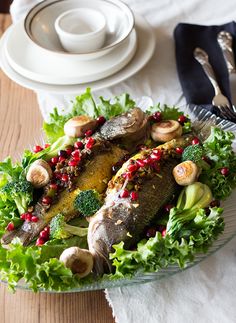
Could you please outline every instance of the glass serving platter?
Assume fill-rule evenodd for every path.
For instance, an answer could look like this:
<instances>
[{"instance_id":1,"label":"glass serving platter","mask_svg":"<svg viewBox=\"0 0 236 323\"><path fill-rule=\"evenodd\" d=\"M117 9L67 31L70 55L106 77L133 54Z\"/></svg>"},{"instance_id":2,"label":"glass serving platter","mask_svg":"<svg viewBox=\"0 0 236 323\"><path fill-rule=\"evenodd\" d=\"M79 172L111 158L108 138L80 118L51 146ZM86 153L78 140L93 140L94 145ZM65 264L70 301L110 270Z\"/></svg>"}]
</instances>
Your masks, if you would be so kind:
<instances>
[{"instance_id":1,"label":"glass serving platter","mask_svg":"<svg viewBox=\"0 0 236 323\"><path fill-rule=\"evenodd\" d=\"M225 223L225 227L224 231L213 244L209 249L207 253L197 253L193 262L189 262L184 269L179 268L178 265L171 265L164 269L159 270L158 272L146 273L137 273L130 279L121 279L113 280L103 279L100 281L96 281L67 291L59 292L57 293L66 293L99 290L107 288L122 287L122 286L140 284L163 279L190 268L196 265L224 246L228 242L236 235L236 189L227 200L222 203L224 210L223 215ZM226 120L221 119L208 111L198 106L190 107L179 107L184 113L188 115L192 121L202 125L216 125L225 130L234 132L236 135L236 124ZM29 286L22 280L18 282L17 288L29 290ZM234 140L233 145L234 150L236 153L236 140ZM144 97L144 101L149 98ZM201 129L204 131L205 126ZM145 110L145 101L144 103L144 108ZM141 99L140 103L143 102ZM43 292L44 290L39 290ZM150 97L149 102L150 104Z\"/></svg>"}]
</instances>

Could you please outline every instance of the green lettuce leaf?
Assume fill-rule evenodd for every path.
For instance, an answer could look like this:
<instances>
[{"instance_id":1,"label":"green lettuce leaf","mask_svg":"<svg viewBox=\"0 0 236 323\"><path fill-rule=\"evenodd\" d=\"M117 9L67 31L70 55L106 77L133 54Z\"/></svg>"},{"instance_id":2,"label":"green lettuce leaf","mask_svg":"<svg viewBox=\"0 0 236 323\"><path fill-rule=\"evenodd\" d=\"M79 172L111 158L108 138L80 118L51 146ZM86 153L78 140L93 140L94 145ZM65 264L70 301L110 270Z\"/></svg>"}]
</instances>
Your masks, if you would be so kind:
<instances>
[{"instance_id":1,"label":"green lettuce leaf","mask_svg":"<svg viewBox=\"0 0 236 323\"><path fill-rule=\"evenodd\" d=\"M129 94L124 94L117 96L110 100L106 100L100 96L100 102L96 103L91 93L90 88L87 88L86 92L76 97L74 102L70 113L63 115L59 115L57 108L54 108L54 111L50 114L49 118L49 122L44 122L43 129L49 142L52 143L56 141L60 137L64 135L64 124L72 117L86 114L92 118L96 118L102 115L108 119L119 114L123 113L127 111L135 106L135 101L131 100Z\"/></svg>"},{"instance_id":2,"label":"green lettuce leaf","mask_svg":"<svg viewBox=\"0 0 236 323\"><path fill-rule=\"evenodd\" d=\"M98 112L99 115L103 115L106 119L110 119L110 118L126 112L130 109L134 108L135 104L135 103L130 97L128 94L124 93L123 95L117 96L110 100L106 100L102 97L100 97L100 101L97 106Z\"/></svg>"},{"instance_id":3,"label":"green lettuce leaf","mask_svg":"<svg viewBox=\"0 0 236 323\"><path fill-rule=\"evenodd\" d=\"M64 136L60 137L48 147L44 149L37 153L35 153L29 150L25 150L22 159L22 165L24 169L25 169L36 160L39 159L43 159L47 161L49 161L52 157L57 156L58 152L58 151L63 150L68 146L70 146L74 144L77 139L63 135Z\"/></svg>"},{"instance_id":4,"label":"green lettuce leaf","mask_svg":"<svg viewBox=\"0 0 236 323\"><path fill-rule=\"evenodd\" d=\"M74 245L78 245L78 239L68 239L68 241L58 241L53 244L45 245L41 247L33 246L26 247L22 246L21 241L17 238L10 244L8 250L0 246L0 275L1 279L7 281L10 289L14 291L17 284L20 279L24 279L31 289L36 292L40 289L51 291L62 291L69 290L79 285L79 279L61 262L58 259L63 250Z\"/></svg>"},{"instance_id":5,"label":"green lettuce leaf","mask_svg":"<svg viewBox=\"0 0 236 323\"><path fill-rule=\"evenodd\" d=\"M203 147L206 155L212 161L210 169L203 170L199 180L207 185L211 188L213 195L216 199L224 199L228 197L236 186L236 156L232 148L232 142L234 138L234 133L227 131L223 131L222 129L215 127L211 127L211 133L207 140L203 143ZM226 166L229 170L229 174L225 176L221 174L220 169Z\"/></svg>"}]
</instances>

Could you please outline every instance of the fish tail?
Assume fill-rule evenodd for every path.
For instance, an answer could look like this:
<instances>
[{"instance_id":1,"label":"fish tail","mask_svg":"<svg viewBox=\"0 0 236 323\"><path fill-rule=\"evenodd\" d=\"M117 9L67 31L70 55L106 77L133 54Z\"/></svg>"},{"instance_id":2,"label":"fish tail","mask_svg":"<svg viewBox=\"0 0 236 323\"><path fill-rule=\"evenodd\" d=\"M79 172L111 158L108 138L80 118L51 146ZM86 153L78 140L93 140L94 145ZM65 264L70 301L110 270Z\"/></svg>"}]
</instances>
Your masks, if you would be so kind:
<instances>
[{"instance_id":1,"label":"fish tail","mask_svg":"<svg viewBox=\"0 0 236 323\"><path fill-rule=\"evenodd\" d=\"M10 232L8 232L2 236L1 241L2 244L5 245L9 244L15 238L19 238L24 247L25 246L26 246L30 244L30 243L39 233L46 225L47 224L43 221L39 221L38 223L30 223L31 227L32 226L31 230L24 230L24 225L18 229Z\"/></svg>"},{"instance_id":2,"label":"fish tail","mask_svg":"<svg viewBox=\"0 0 236 323\"><path fill-rule=\"evenodd\" d=\"M98 250L90 250L93 256L94 264L93 269L93 273L94 271L95 275L99 276L105 273L109 273L112 271L112 267L111 263L108 258L104 255Z\"/></svg>"}]
</instances>

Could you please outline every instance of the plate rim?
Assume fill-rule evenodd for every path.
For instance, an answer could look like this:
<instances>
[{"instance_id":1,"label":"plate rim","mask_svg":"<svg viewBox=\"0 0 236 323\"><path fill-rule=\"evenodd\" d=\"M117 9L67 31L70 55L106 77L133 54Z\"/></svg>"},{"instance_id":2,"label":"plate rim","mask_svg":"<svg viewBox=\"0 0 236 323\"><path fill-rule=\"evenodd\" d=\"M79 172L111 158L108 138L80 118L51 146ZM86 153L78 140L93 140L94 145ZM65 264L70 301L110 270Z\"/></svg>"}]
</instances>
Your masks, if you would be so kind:
<instances>
[{"instance_id":1,"label":"plate rim","mask_svg":"<svg viewBox=\"0 0 236 323\"><path fill-rule=\"evenodd\" d=\"M117 0L103 0L108 3L112 3L113 5L118 6L124 7L131 17L131 25L129 30L125 37L121 38L120 41L116 41L116 42L109 45L98 50L85 53L81 54L69 53L61 51L56 51L57 54L61 55L65 55L78 56L82 58L87 56L85 55L92 55L96 53L101 53L104 51L110 50L119 45L130 35L134 27L135 23L135 16L133 12L129 6L125 3L123 1ZM64 0L45 0L44 3L40 2L36 4L33 8L31 8L24 19L24 28L27 35L31 41L44 50L48 51L46 52L50 52L52 51L43 46L35 39L34 40L33 34L31 38L31 36L27 29L27 26L26 26L28 18L29 18L33 11L37 9L37 7L41 7L43 3L45 5L37 11L31 20L29 24L29 29L31 29L32 21L38 13L39 12L44 9L48 6L58 2L66 1Z\"/></svg>"},{"instance_id":2,"label":"plate rim","mask_svg":"<svg viewBox=\"0 0 236 323\"><path fill-rule=\"evenodd\" d=\"M72 66L70 62L67 67L76 73L71 77L69 70L67 75L56 75L49 73L45 73L49 64L49 61L52 60L52 56L45 55L45 53L38 51L38 60L41 56L41 61L44 61L45 70L41 73L34 69L34 67L29 65L26 59L24 65L20 63L16 56L17 52L14 51L13 46L14 37L18 38L20 33L22 37L21 40L24 44L20 49L21 53L20 56L26 56L27 52L30 56L31 51L37 53L37 47L29 42L28 37L21 33L23 24L23 20L17 23L18 24L13 25L8 35L7 41L5 43L5 52L9 65L19 74L24 77L36 82L59 85L66 85L81 84L98 81L99 80L110 76L116 73L127 65L132 59L135 54L137 47L137 38L136 31L134 28L130 35L119 47L116 52L113 50L102 56L94 59L93 63L97 69L93 74L87 73L78 76L76 71L82 67L86 70L91 65L91 60L87 61L73 61ZM67 62L63 57L63 61L57 63L56 66L52 68L56 71L60 71L60 65ZM105 62L109 57L112 61L112 65ZM103 68L101 69L101 63L103 60ZM85 69L85 65L89 66Z\"/></svg>"},{"instance_id":3,"label":"plate rim","mask_svg":"<svg viewBox=\"0 0 236 323\"><path fill-rule=\"evenodd\" d=\"M12 26L9 27L3 35L0 41L0 57L1 67L7 76L18 84L29 89L39 91L45 91L49 93L58 94L71 94L80 93L86 90L87 87L92 87L95 91L110 87L122 82L131 77L141 70L149 61L153 55L156 47L156 41L154 32L152 28L145 18L138 14L135 14L135 18L137 23L138 31L140 27L141 32L149 35L149 37L145 39L141 39L141 43L139 40L139 32L137 32L139 45L135 54L131 62L125 67L120 71L109 77L96 82L86 83L82 85L69 85L65 86L61 85L52 85L44 83L33 81L22 76L11 68L4 54L4 42L8 35L9 31ZM145 44L146 48L143 48Z\"/></svg>"}]
</instances>

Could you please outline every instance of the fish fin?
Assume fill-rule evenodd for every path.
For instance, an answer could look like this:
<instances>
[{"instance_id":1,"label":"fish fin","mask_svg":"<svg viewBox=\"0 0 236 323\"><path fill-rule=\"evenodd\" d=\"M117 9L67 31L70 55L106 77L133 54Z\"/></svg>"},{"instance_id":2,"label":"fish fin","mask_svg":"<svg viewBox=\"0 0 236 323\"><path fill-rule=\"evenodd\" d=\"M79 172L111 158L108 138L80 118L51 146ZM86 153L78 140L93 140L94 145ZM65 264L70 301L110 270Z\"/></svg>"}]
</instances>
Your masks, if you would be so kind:
<instances>
[{"instance_id":1,"label":"fish fin","mask_svg":"<svg viewBox=\"0 0 236 323\"><path fill-rule=\"evenodd\" d=\"M108 258L108 256L103 250L101 247L102 240L101 242L100 240L98 248L96 248L96 245L91 248L90 247L90 252L92 253L94 261L93 271L95 274L95 275L99 276L105 273L109 273L112 271L112 267L111 263ZM104 246L105 248L105 245Z\"/></svg>"}]
</instances>

